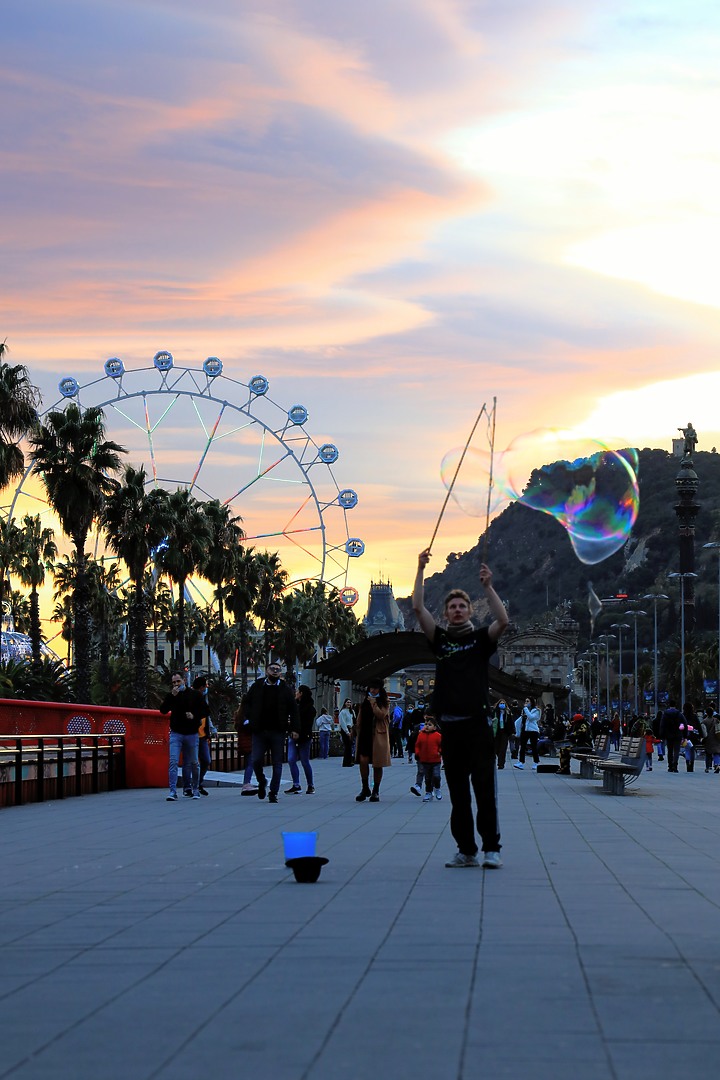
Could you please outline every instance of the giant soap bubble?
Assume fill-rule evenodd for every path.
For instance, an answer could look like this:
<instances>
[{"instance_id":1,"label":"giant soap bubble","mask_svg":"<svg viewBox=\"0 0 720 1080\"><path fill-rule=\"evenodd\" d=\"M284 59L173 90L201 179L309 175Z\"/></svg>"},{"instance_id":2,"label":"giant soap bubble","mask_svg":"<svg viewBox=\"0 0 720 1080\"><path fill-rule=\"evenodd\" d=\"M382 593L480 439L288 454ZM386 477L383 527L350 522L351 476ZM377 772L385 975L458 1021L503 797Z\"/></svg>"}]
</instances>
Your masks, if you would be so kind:
<instances>
[{"instance_id":1,"label":"giant soap bubble","mask_svg":"<svg viewBox=\"0 0 720 1080\"><path fill-rule=\"evenodd\" d=\"M579 559L586 564L599 563L617 551L628 539L639 510L638 455L634 449L612 450L600 441L575 437L566 432L543 429L519 437L503 452L493 457L493 486L490 496L489 511L494 514L512 501L519 501L531 508L551 515L562 524ZM491 457L489 452L470 448L467 452L451 494L464 513L482 517L487 513ZM441 473L446 487L450 489L464 449L458 448L448 452L443 459Z\"/></svg>"}]
</instances>

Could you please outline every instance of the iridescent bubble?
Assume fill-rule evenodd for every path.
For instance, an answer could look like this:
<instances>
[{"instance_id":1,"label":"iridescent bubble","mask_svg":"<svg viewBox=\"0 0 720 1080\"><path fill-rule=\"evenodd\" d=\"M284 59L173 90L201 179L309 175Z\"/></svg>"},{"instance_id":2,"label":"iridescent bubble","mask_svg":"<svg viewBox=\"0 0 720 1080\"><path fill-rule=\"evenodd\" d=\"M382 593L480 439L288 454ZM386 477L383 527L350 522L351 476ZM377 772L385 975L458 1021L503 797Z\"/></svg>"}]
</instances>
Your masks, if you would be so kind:
<instances>
[{"instance_id":1,"label":"iridescent bubble","mask_svg":"<svg viewBox=\"0 0 720 1080\"><path fill-rule=\"evenodd\" d=\"M518 437L504 452L495 455L493 465L493 489L490 506L491 515L511 501L519 501L531 508L551 515L565 527L578 558L585 564L595 564L609 557L625 543L636 520L639 508L639 494L637 478L638 456L634 449L614 451L598 440L579 439L565 432L544 429ZM474 516L485 515L487 508L487 495L490 476L490 454L469 449L452 493L461 510ZM442 463L442 480L449 488L462 453L460 449L448 452Z\"/></svg>"},{"instance_id":2,"label":"iridescent bubble","mask_svg":"<svg viewBox=\"0 0 720 1080\"><path fill-rule=\"evenodd\" d=\"M489 452L470 448L465 452L462 446L448 452L444 457L441 464L441 477L446 488L450 488L457 472L457 478L452 489L452 496L460 508L468 515L482 517L488 512L488 492L490 488L490 472L491 456ZM493 516L516 499L514 495L506 493L504 489L494 484L490 494L490 515ZM497 468L498 455L495 455L495 468Z\"/></svg>"}]
</instances>

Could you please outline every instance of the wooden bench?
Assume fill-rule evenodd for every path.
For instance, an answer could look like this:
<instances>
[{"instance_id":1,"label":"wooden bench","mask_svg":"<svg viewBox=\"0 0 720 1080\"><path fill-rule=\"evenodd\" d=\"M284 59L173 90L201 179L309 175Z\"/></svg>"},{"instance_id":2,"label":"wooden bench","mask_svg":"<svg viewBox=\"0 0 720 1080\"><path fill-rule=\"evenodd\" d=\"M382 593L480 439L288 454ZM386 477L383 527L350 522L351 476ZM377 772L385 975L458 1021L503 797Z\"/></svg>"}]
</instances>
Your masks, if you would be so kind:
<instances>
[{"instance_id":1,"label":"wooden bench","mask_svg":"<svg viewBox=\"0 0 720 1080\"><path fill-rule=\"evenodd\" d=\"M594 766L603 772L603 790L612 795L624 795L627 784L634 782L643 770L646 755L645 742L645 736L622 737L620 745L620 761L598 761Z\"/></svg>"},{"instance_id":2,"label":"wooden bench","mask_svg":"<svg viewBox=\"0 0 720 1080\"><path fill-rule=\"evenodd\" d=\"M595 779L595 768L610 757L611 737L608 732L597 736L592 749L582 750L577 750L571 754L571 758L580 761L580 777L584 779Z\"/></svg>"}]
</instances>

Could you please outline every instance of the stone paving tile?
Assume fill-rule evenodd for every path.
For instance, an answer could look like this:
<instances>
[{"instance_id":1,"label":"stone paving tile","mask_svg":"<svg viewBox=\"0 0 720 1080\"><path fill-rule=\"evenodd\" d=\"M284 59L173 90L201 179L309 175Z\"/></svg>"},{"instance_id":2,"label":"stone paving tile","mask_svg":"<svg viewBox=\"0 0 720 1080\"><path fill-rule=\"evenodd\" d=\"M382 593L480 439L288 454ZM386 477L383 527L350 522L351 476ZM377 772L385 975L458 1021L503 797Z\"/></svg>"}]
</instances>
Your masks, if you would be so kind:
<instances>
[{"instance_id":1,"label":"stone paving tile","mask_svg":"<svg viewBox=\"0 0 720 1080\"><path fill-rule=\"evenodd\" d=\"M718 1063L720 1059L720 1043L716 1028L694 1043L680 1037L668 1038L661 1034L634 1042L610 1042L609 1047L617 1080L673 1080L687 1077L693 1080L715 1080L718 1074Z\"/></svg>"},{"instance_id":2,"label":"stone paving tile","mask_svg":"<svg viewBox=\"0 0 720 1080\"><path fill-rule=\"evenodd\" d=\"M717 1073L720 988L720 817L715 808L720 788L706 777L653 771L621 799L604 796L597 783L506 769L499 776L505 869L451 873L442 864L455 850L448 829L449 802L425 805L407 792L414 771L401 763L386 771L380 805L356 804L357 775L332 759L315 764L317 797L284 799L276 806L240 797L236 787L214 788L206 801L169 806L158 791L123 792L3 811L0 849L7 887L2 894L0 989L3 1043L0 1076L29 1080L71 1075L74 1080L166 1080L209 1074L215 1080L260 1071L275 1080L363 1080L370 1075L399 1080L426 1072L443 1080L510 1078L608 1080L691 1076L696 1080ZM318 851L331 859L316 886L298 886L283 864L281 830L318 830ZM651 1007L652 1021L638 1025L638 1001ZM692 1037L656 1038L663 1028Z\"/></svg>"}]
</instances>

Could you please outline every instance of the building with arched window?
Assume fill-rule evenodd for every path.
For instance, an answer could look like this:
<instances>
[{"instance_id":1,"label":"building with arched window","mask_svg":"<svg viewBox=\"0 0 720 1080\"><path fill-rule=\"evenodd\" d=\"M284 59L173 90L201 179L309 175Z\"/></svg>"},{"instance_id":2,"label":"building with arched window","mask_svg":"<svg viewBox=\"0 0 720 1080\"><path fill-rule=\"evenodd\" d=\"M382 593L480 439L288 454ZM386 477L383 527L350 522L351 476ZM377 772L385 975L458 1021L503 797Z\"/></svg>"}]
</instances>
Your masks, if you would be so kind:
<instances>
[{"instance_id":1,"label":"building with arched window","mask_svg":"<svg viewBox=\"0 0 720 1080\"><path fill-rule=\"evenodd\" d=\"M500 670L515 677L531 679L546 686L561 688L568 684L568 678L574 667L578 633L578 624L567 618L554 628L535 626L519 632L509 632L498 643L498 658Z\"/></svg>"}]
</instances>

